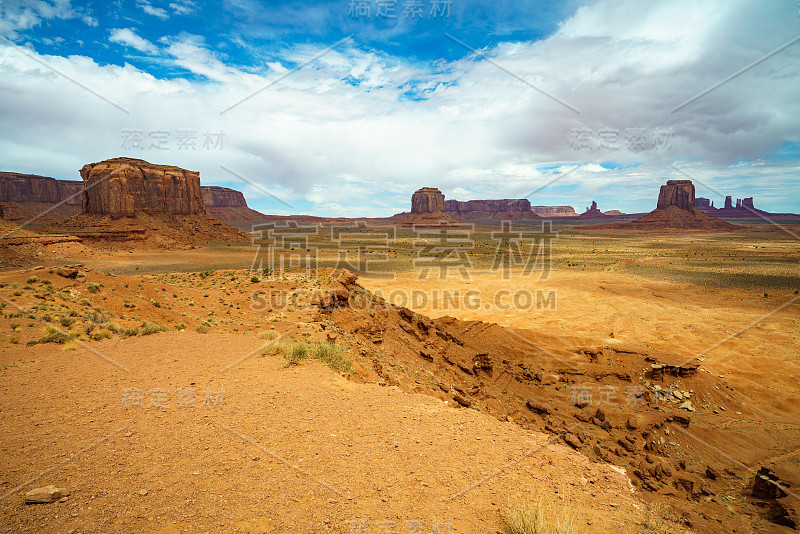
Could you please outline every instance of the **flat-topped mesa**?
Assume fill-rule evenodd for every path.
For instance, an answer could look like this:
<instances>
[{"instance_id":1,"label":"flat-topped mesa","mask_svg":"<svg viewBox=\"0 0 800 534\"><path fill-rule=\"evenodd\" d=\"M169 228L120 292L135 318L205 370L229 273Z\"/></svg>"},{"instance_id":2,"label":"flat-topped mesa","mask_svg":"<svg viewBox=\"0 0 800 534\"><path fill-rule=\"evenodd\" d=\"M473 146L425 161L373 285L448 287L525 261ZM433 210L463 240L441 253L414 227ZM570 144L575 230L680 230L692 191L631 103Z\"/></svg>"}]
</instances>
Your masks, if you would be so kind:
<instances>
[{"instance_id":1,"label":"flat-topped mesa","mask_svg":"<svg viewBox=\"0 0 800 534\"><path fill-rule=\"evenodd\" d=\"M461 220L482 219L538 219L541 217L532 211L529 200L525 199L500 199L498 200L473 200L465 201L449 200L445 201L445 206L448 214L453 216Z\"/></svg>"},{"instance_id":2,"label":"flat-topped mesa","mask_svg":"<svg viewBox=\"0 0 800 534\"><path fill-rule=\"evenodd\" d=\"M502 199L500 200L471 200L467 201L449 200L445 201L446 210L450 213L485 212L531 212L530 202L526 199Z\"/></svg>"},{"instance_id":3,"label":"flat-topped mesa","mask_svg":"<svg viewBox=\"0 0 800 534\"><path fill-rule=\"evenodd\" d=\"M228 208L247 207L246 201L243 195L240 191L218 186L201 186L201 193L203 201L206 208Z\"/></svg>"},{"instance_id":4,"label":"flat-topped mesa","mask_svg":"<svg viewBox=\"0 0 800 534\"><path fill-rule=\"evenodd\" d=\"M531 210L536 214L543 217L574 217L578 215L572 206L532 206Z\"/></svg>"},{"instance_id":5,"label":"flat-topped mesa","mask_svg":"<svg viewBox=\"0 0 800 534\"><path fill-rule=\"evenodd\" d=\"M33 202L74 205L81 205L80 193L83 188L83 183L79 181L73 181L57 180L50 177L10 172L0 172L0 201L7 202Z\"/></svg>"},{"instance_id":6,"label":"flat-topped mesa","mask_svg":"<svg viewBox=\"0 0 800 534\"><path fill-rule=\"evenodd\" d=\"M84 214L123 216L133 216L137 211L152 215L162 214L177 215L206 214L201 193L199 173L174 166L152 164L143 160L128 158L114 158L104 161L85 165L80 171L85 186L83 195L82 210Z\"/></svg>"},{"instance_id":7,"label":"flat-topped mesa","mask_svg":"<svg viewBox=\"0 0 800 534\"><path fill-rule=\"evenodd\" d=\"M668 180L666 185L661 186L657 205L657 209L665 209L670 206L675 206L684 210L693 210L695 205L695 188L693 184L690 180Z\"/></svg>"},{"instance_id":8,"label":"flat-topped mesa","mask_svg":"<svg viewBox=\"0 0 800 534\"><path fill-rule=\"evenodd\" d=\"M412 208L411 213L415 214L438 213L443 213L446 211L445 202L445 197L438 188L424 187L415 192L412 196Z\"/></svg>"}]
</instances>

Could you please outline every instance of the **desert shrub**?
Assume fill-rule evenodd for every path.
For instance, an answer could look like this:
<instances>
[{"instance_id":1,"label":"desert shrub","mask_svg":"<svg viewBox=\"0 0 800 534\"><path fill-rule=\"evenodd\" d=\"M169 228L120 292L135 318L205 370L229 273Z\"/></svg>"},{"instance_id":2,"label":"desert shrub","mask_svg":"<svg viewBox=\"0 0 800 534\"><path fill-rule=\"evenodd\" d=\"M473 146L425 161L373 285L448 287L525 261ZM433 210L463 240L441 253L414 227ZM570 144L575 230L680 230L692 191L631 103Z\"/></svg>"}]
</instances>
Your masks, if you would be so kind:
<instances>
[{"instance_id":1,"label":"desert shrub","mask_svg":"<svg viewBox=\"0 0 800 534\"><path fill-rule=\"evenodd\" d=\"M267 341L272 341L278 338L279 334L274 330L268 330L270 331L259 332L258 337Z\"/></svg>"},{"instance_id":2,"label":"desert shrub","mask_svg":"<svg viewBox=\"0 0 800 534\"><path fill-rule=\"evenodd\" d=\"M168 330L167 326L156 324L158 323L152 323L148 322L139 329L139 334L143 336L152 334Z\"/></svg>"},{"instance_id":3,"label":"desert shrub","mask_svg":"<svg viewBox=\"0 0 800 534\"><path fill-rule=\"evenodd\" d=\"M531 502L512 504L504 513L502 519L503 533L508 534L573 534L577 532L574 523L574 519L566 508L560 515L554 510L548 509L542 498L540 497Z\"/></svg>"},{"instance_id":4,"label":"desert shrub","mask_svg":"<svg viewBox=\"0 0 800 534\"><path fill-rule=\"evenodd\" d=\"M90 283L88 284L87 285L87 290L91 293L95 294L100 292L101 288L100 284L96 283Z\"/></svg>"},{"instance_id":5,"label":"desert shrub","mask_svg":"<svg viewBox=\"0 0 800 534\"><path fill-rule=\"evenodd\" d=\"M313 347L313 356L330 368L338 372L353 372L352 363L343 356L342 350L339 346L332 343L321 343Z\"/></svg>"},{"instance_id":6,"label":"desert shrub","mask_svg":"<svg viewBox=\"0 0 800 534\"><path fill-rule=\"evenodd\" d=\"M51 285L52 283L53 282L47 279L43 279L42 281L41 279L41 283L45 285Z\"/></svg>"},{"instance_id":7,"label":"desert shrub","mask_svg":"<svg viewBox=\"0 0 800 534\"><path fill-rule=\"evenodd\" d=\"M125 338L139 335L139 329L134 327L132 328L121 328L118 333L119 337L124 339Z\"/></svg>"},{"instance_id":8,"label":"desert shrub","mask_svg":"<svg viewBox=\"0 0 800 534\"><path fill-rule=\"evenodd\" d=\"M258 276L252 276L250 280L253 283L258 283L260 281Z\"/></svg>"},{"instance_id":9,"label":"desert shrub","mask_svg":"<svg viewBox=\"0 0 800 534\"><path fill-rule=\"evenodd\" d=\"M195 329L196 332L202 334L208 333L210 329L205 325L198 325Z\"/></svg>"},{"instance_id":10,"label":"desert shrub","mask_svg":"<svg viewBox=\"0 0 800 534\"><path fill-rule=\"evenodd\" d=\"M45 344L50 343L63 344L72 339L71 335L61 332L54 332L45 335L37 340L28 341L26 346L32 346L38 344Z\"/></svg>"},{"instance_id":11,"label":"desert shrub","mask_svg":"<svg viewBox=\"0 0 800 534\"><path fill-rule=\"evenodd\" d=\"M289 342L291 343L281 344L281 350L287 362L287 366L298 363L303 360L308 358L310 356L307 344L303 342Z\"/></svg>"},{"instance_id":12,"label":"desert shrub","mask_svg":"<svg viewBox=\"0 0 800 534\"><path fill-rule=\"evenodd\" d=\"M19 342L19 335L14 334L9 337L9 343L14 344L18 344Z\"/></svg>"},{"instance_id":13,"label":"desert shrub","mask_svg":"<svg viewBox=\"0 0 800 534\"><path fill-rule=\"evenodd\" d=\"M186 329L186 325L184 323L180 323L176 325L175 326L176 330L180 331L184 331Z\"/></svg>"},{"instance_id":14,"label":"desert shrub","mask_svg":"<svg viewBox=\"0 0 800 534\"><path fill-rule=\"evenodd\" d=\"M19 325L21 324L12 322L10 325L9 325L12 331L17 331L15 330L21 326Z\"/></svg>"},{"instance_id":15,"label":"desert shrub","mask_svg":"<svg viewBox=\"0 0 800 534\"><path fill-rule=\"evenodd\" d=\"M112 333L109 329L105 328L101 328L92 334L92 340L99 341L103 339L108 339L112 337Z\"/></svg>"},{"instance_id":16,"label":"desert shrub","mask_svg":"<svg viewBox=\"0 0 800 534\"><path fill-rule=\"evenodd\" d=\"M77 342L73 339L68 341L64 344L64 345L62 349L64 351L69 351L76 350L79 346Z\"/></svg>"},{"instance_id":17,"label":"desert shrub","mask_svg":"<svg viewBox=\"0 0 800 534\"><path fill-rule=\"evenodd\" d=\"M12 293L13 296L21 296L22 294L23 293L19 290L17 290Z\"/></svg>"},{"instance_id":18,"label":"desert shrub","mask_svg":"<svg viewBox=\"0 0 800 534\"><path fill-rule=\"evenodd\" d=\"M53 322L53 319L51 315L49 314L45 314L40 318L45 322Z\"/></svg>"},{"instance_id":19,"label":"desert shrub","mask_svg":"<svg viewBox=\"0 0 800 534\"><path fill-rule=\"evenodd\" d=\"M52 326L45 326L43 330L45 334L51 334L59 332L60 331L56 328Z\"/></svg>"},{"instance_id":20,"label":"desert shrub","mask_svg":"<svg viewBox=\"0 0 800 534\"><path fill-rule=\"evenodd\" d=\"M38 277L36 276L30 276L26 281L27 284L32 284L38 281Z\"/></svg>"},{"instance_id":21,"label":"desert shrub","mask_svg":"<svg viewBox=\"0 0 800 534\"><path fill-rule=\"evenodd\" d=\"M87 307L91 306L91 302L88 299L84 298L79 301L79 305Z\"/></svg>"}]
</instances>

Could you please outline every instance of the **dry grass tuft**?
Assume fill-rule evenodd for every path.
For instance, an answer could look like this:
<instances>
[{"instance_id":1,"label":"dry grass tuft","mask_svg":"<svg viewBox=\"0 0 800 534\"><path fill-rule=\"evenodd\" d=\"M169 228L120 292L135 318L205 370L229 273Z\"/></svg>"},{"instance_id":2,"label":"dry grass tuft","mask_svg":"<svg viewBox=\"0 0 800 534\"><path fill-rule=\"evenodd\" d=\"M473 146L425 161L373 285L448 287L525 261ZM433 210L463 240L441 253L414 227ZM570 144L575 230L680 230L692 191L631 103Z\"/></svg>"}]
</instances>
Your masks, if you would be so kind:
<instances>
[{"instance_id":1,"label":"dry grass tuft","mask_svg":"<svg viewBox=\"0 0 800 534\"><path fill-rule=\"evenodd\" d=\"M554 509L553 503L546 503L543 497L539 496L529 502L511 504L503 516L503 533L508 534L577 534L575 513L567 507L559 511Z\"/></svg>"}]
</instances>

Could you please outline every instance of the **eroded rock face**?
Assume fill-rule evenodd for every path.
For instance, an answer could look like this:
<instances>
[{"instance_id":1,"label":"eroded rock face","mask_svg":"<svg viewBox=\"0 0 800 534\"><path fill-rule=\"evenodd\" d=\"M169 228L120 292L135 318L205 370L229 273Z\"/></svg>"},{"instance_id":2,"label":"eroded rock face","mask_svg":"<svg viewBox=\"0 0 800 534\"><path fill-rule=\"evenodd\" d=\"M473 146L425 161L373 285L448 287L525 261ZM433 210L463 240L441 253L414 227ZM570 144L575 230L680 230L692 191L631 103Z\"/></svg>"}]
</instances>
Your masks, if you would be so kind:
<instances>
[{"instance_id":1,"label":"eroded rock face","mask_svg":"<svg viewBox=\"0 0 800 534\"><path fill-rule=\"evenodd\" d=\"M530 202L526 199L501 199L497 200L475 200L465 201L449 200L445 201L445 206L448 214L462 220L469 219L539 219L540 217L531 210Z\"/></svg>"},{"instance_id":2,"label":"eroded rock face","mask_svg":"<svg viewBox=\"0 0 800 534\"><path fill-rule=\"evenodd\" d=\"M526 213L531 212L530 202L526 199L504 199L500 200L473 200L462 202L463 201L451 200L445 201L445 206L448 213L457 214L473 212L484 212L488 213L497 212L519 212Z\"/></svg>"},{"instance_id":3,"label":"eroded rock face","mask_svg":"<svg viewBox=\"0 0 800 534\"><path fill-rule=\"evenodd\" d=\"M158 214L182 215L205 214L200 188L199 173L173 166L152 164L143 160L127 158L116 158L86 165L79 171L85 185L82 204L82 212L86 214L122 216L133 216L136 211L153 215Z\"/></svg>"},{"instance_id":4,"label":"eroded rock face","mask_svg":"<svg viewBox=\"0 0 800 534\"><path fill-rule=\"evenodd\" d=\"M445 198L438 188L425 187L418 190L412 195L412 208L411 212L414 214L436 213L439 212L443 213L446 211L445 202Z\"/></svg>"},{"instance_id":5,"label":"eroded rock face","mask_svg":"<svg viewBox=\"0 0 800 534\"><path fill-rule=\"evenodd\" d=\"M56 203L63 202L68 205L81 205L81 197L80 192L83 188L83 183L79 181L56 180L50 177L9 172L0 172L0 202L27 202Z\"/></svg>"},{"instance_id":6,"label":"eroded rock face","mask_svg":"<svg viewBox=\"0 0 800 534\"><path fill-rule=\"evenodd\" d=\"M216 186L201 186L201 193L203 201L206 208L247 207L246 200L241 192L228 188Z\"/></svg>"},{"instance_id":7,"label":"eroded rock face","mask_svg":"<svg viewBox=\"0 0 800 534\"><path fill-rule=\"evenodd\" d=\"M666 185L661 186L657 205L657 209L665 209L670 206L675 206L681 209L688 210L692 210L695 205L695 188L693 184L690 180L668 180Z\"/></svg>"}]
</instances>

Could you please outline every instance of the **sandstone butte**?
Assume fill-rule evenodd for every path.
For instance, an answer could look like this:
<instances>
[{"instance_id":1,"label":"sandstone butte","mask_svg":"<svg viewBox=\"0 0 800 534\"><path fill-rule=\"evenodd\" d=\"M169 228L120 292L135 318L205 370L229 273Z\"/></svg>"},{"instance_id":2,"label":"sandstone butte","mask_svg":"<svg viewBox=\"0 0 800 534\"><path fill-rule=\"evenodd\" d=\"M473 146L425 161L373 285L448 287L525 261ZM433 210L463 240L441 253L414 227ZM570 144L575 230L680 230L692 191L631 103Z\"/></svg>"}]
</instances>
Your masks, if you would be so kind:
<instances>
[{"instance_id":1,"label":"sandstone butte","mask_svg":"<svg viewBox=\"0 0 800 534\"><path fill-rule=\"evenodd\" d=\"M695 188L691 180L668 180L666 185L661 186L658 198L657 209L621 227L645 230L676 229L692 229L714 231L731 231L740 227L708 215L695 207Z\"/></svg>"},{"instance_id":2,"label":"sandstone butte","mask_svg":"<svg viewBox=\"0 0 800 534\"><path fill-rule=\"evenodd\" d=\"M198 243L214 241L247 241L246 235L208 215L205 209L201 192L199 173L168 165L159 165L132 158L115 158L86 165L79 171L84 183L82 213L59 223L58 228L89 242L101 243L122 242L138 246L164 248L190 248Z\"/></svg>"},{"instance_id":3,"label":"sandstone butte","mask_svg":"<svg viewBox=\"0 0 800 534\"><path fill-rule=\"evenodd\" d=\"M404 216L398 221L402 226L427 225L438 225L457 222L453 217L446 213L445 198L438 188L425 187L416 191L412 196L412 208L411 213Z\"/></svg>"},{"instance_id":4,"label":"sandstone butte","mask_svg":"<svg viewBox=\"0 0 800 534\"><path fill-rule=\"evenodd\" d=\"M128 158L115 158L86 165L79 172L85 183L82 205L82 213L94 215L133 216L137 211L151 215L194 215L206 213L200 189L199 172L186 170L175 166L152 164L143 160Z\"/></svg>"},{"instance_id":5,"label":"sandstone butte","mask_svg":"<svg viewBox=\"0 0 800 534\"><path fill-rule=\"evenodd\" d=\"M605 218L606 216L597 206L597 202L593 200L591 206L586 208L586 211L578 217L582 219L593 218Z\"/></svg>"}]
</instances>

